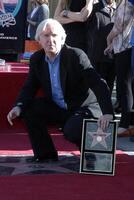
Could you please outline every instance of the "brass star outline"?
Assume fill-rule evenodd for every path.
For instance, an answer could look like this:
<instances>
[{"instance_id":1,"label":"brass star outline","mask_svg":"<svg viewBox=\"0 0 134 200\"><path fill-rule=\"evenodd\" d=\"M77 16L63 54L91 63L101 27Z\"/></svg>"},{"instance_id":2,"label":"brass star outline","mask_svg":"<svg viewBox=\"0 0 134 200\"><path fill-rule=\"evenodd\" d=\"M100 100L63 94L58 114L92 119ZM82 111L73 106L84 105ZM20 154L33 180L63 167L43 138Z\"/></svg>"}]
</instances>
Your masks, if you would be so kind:
<instances>
[{"instance_id":1,"label":"brass star outline","mask_svg":"<svg viewBox=\"0 0 134 200\"><path fill-rule=\"evenodd\" d=\"M100 128L98 128L96 132L88 132L88 133L93 139L92 144L91 142L91 147L93 147L99 143L105 148L107 149L107 144L105 139L112 134L110 133L105 132Z\"/></svg>"}]
</instances>

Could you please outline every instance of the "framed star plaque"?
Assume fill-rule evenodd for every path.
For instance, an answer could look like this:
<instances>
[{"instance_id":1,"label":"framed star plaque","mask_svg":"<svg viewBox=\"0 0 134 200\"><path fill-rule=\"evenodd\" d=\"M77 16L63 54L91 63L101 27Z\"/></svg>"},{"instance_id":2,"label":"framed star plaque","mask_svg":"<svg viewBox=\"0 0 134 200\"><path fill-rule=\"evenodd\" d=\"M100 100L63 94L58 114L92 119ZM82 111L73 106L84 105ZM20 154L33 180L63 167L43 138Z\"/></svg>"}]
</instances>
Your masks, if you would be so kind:
<instances>
[{"instance_id":1,"label":"framed star plaque","mask_svg":"<svg viewBox=\"0 0 134 200\"><path fill-rule=\"evenodd\" d=\"M115 158L116 140L116 136L118 121L110 121L109 126L108 126L105 131L98 127L97 122L97 120L91 119L92 120L86 119L84 119L83 124L82 143L81 148L80 167L80 173L90 174L109 175L114 175L115 169Z\"/></svg>"}]
</instances>

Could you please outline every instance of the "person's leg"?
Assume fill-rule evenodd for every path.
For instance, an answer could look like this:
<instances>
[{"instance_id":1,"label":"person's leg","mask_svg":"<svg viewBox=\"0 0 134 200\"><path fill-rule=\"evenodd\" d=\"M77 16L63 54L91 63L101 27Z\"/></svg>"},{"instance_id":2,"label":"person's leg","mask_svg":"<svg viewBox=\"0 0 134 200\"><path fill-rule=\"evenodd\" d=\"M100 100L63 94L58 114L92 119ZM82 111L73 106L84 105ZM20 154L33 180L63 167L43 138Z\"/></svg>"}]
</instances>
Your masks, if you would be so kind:
<instances>
[{"instance_id":1,"label":"person's leg","mask_svg":"<svg viewBox=\"0 0 134 200\"><path fill-rule=\"evenodd\" d=\"M121 113L121 103L120 96L120 92L118 84L116 77L115 80L116 84L115 82L116 88L116 100L113 106L115 113Z\"/></svg>"},{"instance_id":2,"label":"person's leg","mask_svg":"<svg viewBox=\"0 0 134 200\"><path fill-rule=\"evenodd\" d=\"M131 64L132 76L133 81L132 83L133 95L133 99L134 97L134 46L132 46L131 60ZM133 108L131 113L131 117L130 128L131 128L134 134L134 105L133 103ZM131 135L130 137L130 141L134 142L134 135Z\"/></svg>"},{"instance_id":3,"label":"person's leg","mask_svg":"<svg viewBox=\"0 0 134 200\"><path fill-rule=\"evenodd\" d=\"M120 96L121 102L121 118L120 122L119 127L122 127L127 129L130 123L130 112L132 108L133 102L132 86L131 69L131 50L128 50L116 55L115 60L116 64L117 76L117 82L119 89Z\"/></svg>"},{"instance_id":4,"label":"person's leg","mask_svg":"<svg viewBox=\"0 0 134 200\"><path fill-rule=\"evenodd\" d=\"M133 110L131 112L131 116L130 127L129 131L130 129L130 141L134 142L134 107L133 105Z\"/></svg>"},{"instance_id":5,"label":"person's leg","mask_svg":"<svg viewBox=\"0 0 134 200\"><path fill-rule=\"evenodd\" d=\"M57 151L51 138L51 137L48 132L47 127L48 122L59 122L63 123L67 115L67 111L61 109L52 102L48 102L43 99L45 98L37 98L30 106L27 110L23 115L24 120L28 129L29 136L35 157L42 159L56 158L57 156Z\"/></svg>"},{"instance_id":6,"label":"person's leg","mask_svg":"<svg viewBox=\"0 0 134 200\"><path fill-rule=\"evenodd\" d=\"M101 62L100 65L100 70L99 72L101 76L105 81L106 79L107 84L109 87L111 94L112 94L114 84L115 76L115 67L114 62L110 61L112 62L108 61L110 62Z\"/></svg>"},{"instance_id":7,"label":"person's leg","mask_svg":"<svg viewBox=\"0 0 134 200\"><path fill-rule=\"evenodd\" d=\"M81 149L81 145L82 133L83 119L89 118L88 119L94 118L93 117L93 116L91 112L90 111L90 110L84 108L80 110L80 111L81 112L77 111L70 117L69 118L66 122L64 126L63 133L66 139L73 143L75 143L79 148L80 151Z\"/></svg>"},{"instance_id":8,"label":"person's leg","mask_svg":"<svg viewBox=\"0 0 134 200\"><path fill-rule=\"evenodd\" d=\"M131 60L131 65L132 75L134 79L134 46L132 47Z\"/></svg>"}]
</instances>

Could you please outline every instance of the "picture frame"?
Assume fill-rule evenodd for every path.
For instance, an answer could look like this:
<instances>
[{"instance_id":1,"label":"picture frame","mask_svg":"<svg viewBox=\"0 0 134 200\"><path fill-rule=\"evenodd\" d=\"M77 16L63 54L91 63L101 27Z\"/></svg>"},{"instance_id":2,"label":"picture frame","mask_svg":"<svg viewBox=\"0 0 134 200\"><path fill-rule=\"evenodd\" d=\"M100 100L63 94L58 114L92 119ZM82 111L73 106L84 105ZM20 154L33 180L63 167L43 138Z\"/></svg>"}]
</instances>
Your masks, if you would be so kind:
<instances>
[{"instance_id":1,"label":"picture frame","mask_svg":"<svg viewBox=\"0 0 134 200\"><path fill-rule=\"evenodd\" d=\"M116 155L115 153L116 149L116 145L117 131L118 121L116 120L110 121L109 125L104 132L99 126L98 128L97 120L93 119L84 119L83 123L82 136L81 154L80 157L80 173L88 174L103 175L109 175L114 176L115 172L115 161Z\"/></svg>"}]
</instances>

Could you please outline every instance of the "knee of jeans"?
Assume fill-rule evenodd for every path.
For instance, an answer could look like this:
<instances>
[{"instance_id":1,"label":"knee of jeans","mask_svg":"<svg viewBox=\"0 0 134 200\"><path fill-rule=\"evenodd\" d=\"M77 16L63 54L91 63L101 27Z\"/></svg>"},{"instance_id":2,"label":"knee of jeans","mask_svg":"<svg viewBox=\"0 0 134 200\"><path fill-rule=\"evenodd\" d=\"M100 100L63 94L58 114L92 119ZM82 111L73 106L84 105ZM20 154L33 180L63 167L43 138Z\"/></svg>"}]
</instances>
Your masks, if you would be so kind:
<instances>
[{"instance_id":1,"label":"knee of jeans","mask_svg":"<svg viewBox=\"0 0 134 200\"><path fill-rule=\"evenodd\" d=\"M65 138L71 142L76 143L78 143L78 141L81 141L81 131L76 128L75 130L75 127L71 127L65 126L63 130L63 135L64 133Z\"/></svg>"},{"instance_id":2,"label":"knee of jeans","mask_svg":"<svg viewBox=\"0 0 134 200\"><path fill-rule=\"evenodd\" d=\"M74 142L74 138L71 136L71 132L69 131L65 128L63 130L64 137L71 142Z\"/></svg>"},{"instance_id":3,"label":"knee of jeans","mask_svg":"<svg viewBox=\"0 0 134 200\"><path fill-rule=\"evenodd\" d=\"M25 120L31 120L35 118L37 118L34 111L31 109L26 109L28 110L24 110L26 111L22 113L22 118Z\"/></svg>"}]
</instances>

